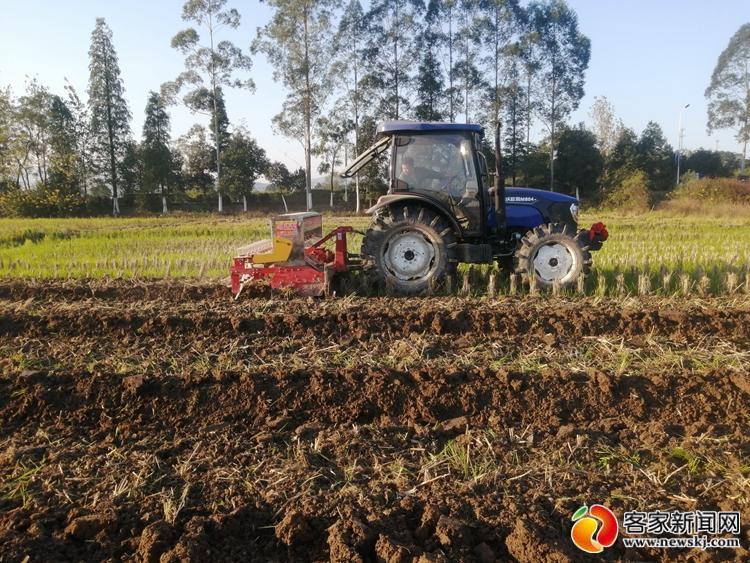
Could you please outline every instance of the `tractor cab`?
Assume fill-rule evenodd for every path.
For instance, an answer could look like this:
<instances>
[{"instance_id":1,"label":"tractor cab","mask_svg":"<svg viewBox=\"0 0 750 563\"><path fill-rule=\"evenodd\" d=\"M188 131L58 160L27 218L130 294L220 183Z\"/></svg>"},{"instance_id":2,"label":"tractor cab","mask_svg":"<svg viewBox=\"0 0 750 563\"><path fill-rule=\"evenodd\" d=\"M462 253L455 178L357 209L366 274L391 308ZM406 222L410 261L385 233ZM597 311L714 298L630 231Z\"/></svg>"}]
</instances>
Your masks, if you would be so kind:
<instances>
[{"instance_id":1,"label":"tractor cab","mask_svg":"<svg viewBox=\"0 0 750 563\"><path fill-rule=\"evenodd\" d=\"M397 201L416 198L453 219L463 236L480 237L485 229L487 200L486 163L480 149L483 134L481 126L470 124L440 123L425 123L401 121L381 123L377 130L377 141L352 164L342 176L351 177L368 164L379 158L388 159L389 189L387 196L381 197L374 209Z\"/></svg>"}]
</instances>

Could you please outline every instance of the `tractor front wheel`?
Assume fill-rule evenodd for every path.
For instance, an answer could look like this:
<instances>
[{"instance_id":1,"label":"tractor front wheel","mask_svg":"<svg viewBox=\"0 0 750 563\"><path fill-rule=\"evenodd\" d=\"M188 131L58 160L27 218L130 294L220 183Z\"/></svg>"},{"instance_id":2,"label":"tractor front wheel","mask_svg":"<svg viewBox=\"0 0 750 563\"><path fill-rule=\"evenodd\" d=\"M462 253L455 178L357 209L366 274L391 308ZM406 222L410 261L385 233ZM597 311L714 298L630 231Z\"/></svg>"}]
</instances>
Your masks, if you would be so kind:
<instances>
[{"instance_id":1,"label":"tractor front wheel","mask_svg":"<svg viewBox=\"0 0 750 563\"><path fill-rule=\"evenodd\" d=\"M579 243L574 231L570 229L567 225L555 223L538 226L528 232L521 241L521 245L515 253L514 258L515 273L535 277L537 287L544 288L551 288L557 283L561 289L575 285L579 276L588 274L592 260L590 252L588 247Z\"/></svg>"},{"instance_id":2,"label":"tractor front wheel","mask_svg":"<svg viewBox=\"0 0 750 563\"><path fill-rule=\"evenodd\" d=\"M424 293L435 287L445 276L454 272L456 267L455 234L442 216L428 208L407 204L403 206L392 206L378 210L364 238L362 245L363 266L366 272L377 286L386 287L401 295L415 295Z\"/></svg>"}]
</instances>

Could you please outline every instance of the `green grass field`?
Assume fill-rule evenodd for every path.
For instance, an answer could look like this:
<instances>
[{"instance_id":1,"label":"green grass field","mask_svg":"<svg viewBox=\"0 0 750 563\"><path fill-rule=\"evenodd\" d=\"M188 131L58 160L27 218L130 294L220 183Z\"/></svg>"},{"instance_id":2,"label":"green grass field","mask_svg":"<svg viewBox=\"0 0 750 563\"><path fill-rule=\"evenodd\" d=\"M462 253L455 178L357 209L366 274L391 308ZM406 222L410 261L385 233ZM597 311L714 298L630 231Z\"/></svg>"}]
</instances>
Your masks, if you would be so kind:
<instances>
[{"instance_id":1,"label":"green grass field","mask_svg":"<svg viewBox=\"0 0 750 563\"><path fill-rule=\"evenodd\" d=\"M236 248L269 235L268 220L264 218L222 217L206 215L177 215L165 217L143 218L45 219L0 219L0 278L154 278L169 277L218 279L227 276L230 260ZM587 225L596 220L605 220L610 232L610 239L601 251L595 254L593 274L587 281L587 292L600 294L635 293L721 293L744 290L750 261L750 221L746 217L726 218L678 217L656 212L645 215L630 217L604 216L584 216L580 224ZM369 220L365 217L324 217L324 230L339 224L349 224L364 230ZM350 246L353 251L359 248L360 236L355 236Z\"/></svg>"}]
</instances>

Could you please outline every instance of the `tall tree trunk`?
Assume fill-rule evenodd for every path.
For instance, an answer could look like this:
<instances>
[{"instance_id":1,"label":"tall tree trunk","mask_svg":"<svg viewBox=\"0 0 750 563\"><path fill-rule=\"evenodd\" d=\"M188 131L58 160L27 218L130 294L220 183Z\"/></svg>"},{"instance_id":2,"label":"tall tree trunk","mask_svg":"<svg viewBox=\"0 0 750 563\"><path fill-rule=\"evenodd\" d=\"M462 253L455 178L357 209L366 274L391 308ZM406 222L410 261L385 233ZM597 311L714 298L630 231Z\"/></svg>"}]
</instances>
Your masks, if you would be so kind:
<instances>
[{"instance_id":1,"label":"tall tree trunk","mask_svg":"<svg viewBox=\"0 0 750 563\"><path fill-rule=\"evenodd\" d=\"M512 136L511 143L511 158L512 164L511 169L512 183L514 187L516 185L518 160L517 149L517 135L518 103L518 90L514 87L514 93L512 101L511 115L512 127L511 132Z\"/></svg>"},{"instance_id":2,"label":"tall tree trunk","mask_svg":"<svg viewBox=\"0 0 750 563\"><path fill-rule=\"evenodd\" d=\"M213 25L213 14L209 12L209 24L208 24L210 40L210 48L212 59L210 70L213 102L213 114L215 142L216 162L217 172L215 184L215 188L217 193L217 207L218 213L223 213L223 195L221 191L221 155L220 148L221 140L219 135L217 92L216 72L213 63L214 52Z\"/></svg>"},{"instance_id":3,"label":"tall tree trunk","mask_svg":"<svg viewBox=\"0 0 750 563\"><path fill-rule=\"evenodd\" d=\"M455 120L454 95L455 97L453 75L453 45L452 22L452 8L449 8L448 19L449 28L448 41L449 65L448 73L449 83L449 114L450 122L454 122Z\"/></svg>"},{"instance_id":4,"label":"tall tree trunk","mask_svg":"<svg viewBox=\"0 0 750 563\"><path fill-rule=\"evenodd\" d=\"M555 192L554 175L554 156L556 143L555 134L556 117L555 94L555 84L553 79L553 96L551 106L551 125L550 130L551 134L550 139L550 191Z\"/></svg>"},{"instance_id":5,"label":"tall tree trunk","mask_svg":"<svg viewBox=\"0 0 750 563\"><path fill-rule=\"evenodd\" d=\"M306 169L305 174L306 188L306 208L308 212L312 209L311 162L311 99L309 53L309 34L308 9L306 5L304 12L304 53L305 75L305 113L304 117L305 123L305 165Z\"/></svg>"},{"instance_id":6,"label":"tall tree trunk","mask_svg":"<svg viewBox=\"0 0 750 563\"><path fill-rule=\"evenodd\" d=\"M550 191L555 192L554 181L554 158L555 146L553 140L550 143ZM553 129L554 131L554 126Z\"/></svg>"},{"instance_id":7,"label":"tall tree trunk","mask_svg":"<svg viewBox=\"0 0 750 563\"><path fill-rule=\"evenodd\" d=\"M355 177L355 186L356 198L355 196L356 204L356 208L355 210L356 214L359 214L361 210L360 188L359 185L359 175L358 173Z\"/></svg>"},{"instance_id":8,"label":"tall tree trunk","mask_svg":"<svg viewBox=\"0 0 750 563\"><path fill-rule=\"evenodd\" d=\"M359 101L358 78L358 62L359 62L356 39L355 36L354 51L355 62L354 67L354 123L355 141L354 158L358 157L357 152L359 149ZM355 213L360 214L359 174L357 174L355 178L355 182L356 196L355 194L356 206Z\"/></svg>"},{"instance_id":9,"label":"tall tree trunk","mask_svg":"<svg viewBox=\"0 0 750 563\"><path fill-rule=\"evenodd\" d=\"M114 127L112 113L111 86L109 79L109 67L106 53L104 53L105 67L105 84L107 104L107 115L108 145L110 160L110 170L113 198L113 215L116 216L120 213L118 197L117 175L116 164L116 159L114 143Z\"/></svg>"},{"instance_id":10,"label":"tall tree trunk","mask_svg":"<svg viewBox=\"0 0 750 563\"><path fill-rule=\"evenodd\" d=\"M399 80L398 57L398 40L394 36L394 70L395 92L395 119L398 120L399 118Z\"/></svg>"},{"instance_id":11,"label":"tall tree trunk","mask_svg":"<svg viewBox=\"0 0 750 563\"><path fill-rule=\"evenodd\" d=\"M495 120L496 122L500 121L500 104L499 81L499 66L500 62L499 43L499 10L497 4L495 7L495 39L494 44L495 48L494 69L494 84Z\"/></svg>"},{"instance_id":12,"label":"tall tree trunk","mask_svg":"<svg viewBox=\"0 0 750 563\"><path fill-rule=\"evenodd\" d=\"M745 137L742 144L742 156L740 159L740 174L745 175L745 162L747 159L747 147L748 135L750 135L750 129L748 129L748 119L750 119L750 65L749 67L747 59L745 62L745 92L747 92L747 97L745 100Z\"/></svg>"},{"instance_id":13,"label":"tall tree trunk","mask_svg":"<svg viewBox=\"0 0 750 563\"><path fill-rule=\"evenodd\" d=\"M245 194L243 194L243 211L246 213L248 209L247 208L247 195Z\"/></svg>"},{"instance_id":14,"label":"tall tree trunk","mask_svg":"<svg viewBox=\"0 0 750 563\"><path fill-rule=\"evenodd\" d=\"M531 114L531 92L532 76L531 69L527 68L527 105L526 142L526 147L528 152L530 145ZM526 188L529 186L529 178L528 157L526 160L526 166L524 171Z\"/></svg>"},{"instance_id":15,"label":"tall tree trunk","mask_svg":"<svg viewBox=\"0 0 750 563\"><path fill-rule=\"evenodd\" d=\"M310 119L308 118L305 125L306 132L305 133L305 154L306 176L306 207L307 211L312 210L313 206L312 202L311 171L311 130Z\"/></svg>"},{"instance_id":16,"label":"tall tree trunk","mask_svg":"<svg viewBox=\"0 0 750 563\"><path fill-rule=\"evenodd\" d=\"M111 108L108 102L107 110L108 116L108 135L110 159L110 170L113 195L113 215L118 215L120 211L119 209L118 196L119 198L117 182L116 159L114 144L113 126L111 122Z\"/></svg>"},{"instance_id":17,"label":"tall tree trunk","mask_svg":"<svg viewBox=\"0 0 750 563\"><path fill-rule=\"evenodd\" d=\"M348 138L344 138L346 139L344 146L345 157L344 168L348 168ZM344 202L348 204L348 197L349 179L346 179L344 183Z\"/></svg>"},{"instance_id":18,"label":"tall tree trunk","mask_svg":"<svg viewBox=\"0 0 750 563\"><path fill-rule=\"evenodd\" d=\"M400 113L400 102L399 79L399 66L398 43L400 35L400 21L399 4L394 2L395 16L394 20L396 23L397 31L394 35L394 68L395 90L395 119L398 120Z\"/></svg>"},{"instance_id":19,"label":"tall tree trunk","mask_svg":"<svg viewBox=\"0 0 750 563\"><path fill-rule=\"evenodd\" d=\"M465 58L465 73L464 71L465 87L465 122L469 124L469 52L470 48L468 35L467 34L465 49L466 47Z\"/></svg>"},{"instance_id":20,"label":"tall tree trunk","mask_svg":"<svg viewBox=\"0 0 750 563\"><path fill-rule=\"evenodd\" d=\"M334 156L331 163L330 186L330 205L329 203L330 208L334 208L334 171L333 164L335 161L335 154Z\"/></svg>"},{"instance_id":21,"label":"tall tree trunk","mask_svg":"<svg viewBox=\"0 0 750 563\"><path fill-rule=\"evenodd\" d=\"M218 119L215 118L214 121L217 122L214 128L217 141L216 142L216 156L217 174L215 183L215 187L217 194L217 207L218 213L223 213L223 195L221 191L221 179L220 144L218 136ZM216 102L214 99L214 108L216 113Z\"/></svg>"}]
</instances>

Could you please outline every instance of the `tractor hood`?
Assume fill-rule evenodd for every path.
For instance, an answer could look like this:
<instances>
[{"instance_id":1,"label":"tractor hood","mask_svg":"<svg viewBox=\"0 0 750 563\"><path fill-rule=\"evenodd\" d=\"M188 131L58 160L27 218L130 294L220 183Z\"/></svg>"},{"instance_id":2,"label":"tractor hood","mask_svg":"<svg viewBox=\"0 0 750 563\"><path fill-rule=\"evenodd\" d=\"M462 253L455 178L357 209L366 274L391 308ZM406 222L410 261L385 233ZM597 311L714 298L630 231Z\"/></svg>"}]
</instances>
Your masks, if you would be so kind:
<instances>
[{"instance_id":1,"label":"tractor hood","mask_svg":"<svg viewBox=\"0 0 750 563\"><path fill-rule=\"evenodd\" d=\"M541 201L560 203L577 203L576 198L568 195L535 188L505 187L505 196L506 204L524 204L533 205Z\"/></svg>"}]
</instances>

